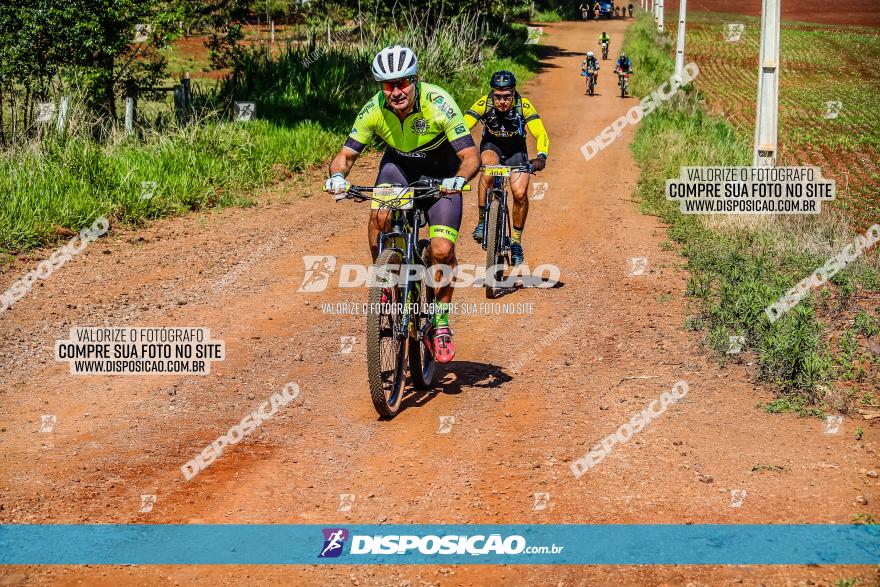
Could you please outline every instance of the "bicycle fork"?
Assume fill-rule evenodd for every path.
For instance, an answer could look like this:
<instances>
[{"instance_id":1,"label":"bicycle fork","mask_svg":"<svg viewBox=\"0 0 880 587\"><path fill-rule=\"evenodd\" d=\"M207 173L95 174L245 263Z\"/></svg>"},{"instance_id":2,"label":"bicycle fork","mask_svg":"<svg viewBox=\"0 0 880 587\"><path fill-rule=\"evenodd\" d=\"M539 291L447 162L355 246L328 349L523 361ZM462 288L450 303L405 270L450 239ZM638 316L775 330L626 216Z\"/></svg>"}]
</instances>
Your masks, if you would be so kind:
<instances>
[{"instance_id":1,"label":"bicycle fork","mask_svg":"<svg viewBox=\"0 0 880 587\"><path fill-rule=\"evenodd\" d=\"M398 272L394 287L403 287L403 308L392 309L392 312L401 310L402 316L399 332L394 333L397 338L404 339L409 331L411 314L410 308L413 301L420 302L420 280L410 278L409 268L413 266L412 262L416 257L416 251L417 231L406 230L408 220L404 212L393 212L391 231L386 233L381 231L378 238L378 254L380 255L387 247L399 252L402 258L404 273ZM390 246L385 245L390 240Z\"/></svg>"}]
</instances>

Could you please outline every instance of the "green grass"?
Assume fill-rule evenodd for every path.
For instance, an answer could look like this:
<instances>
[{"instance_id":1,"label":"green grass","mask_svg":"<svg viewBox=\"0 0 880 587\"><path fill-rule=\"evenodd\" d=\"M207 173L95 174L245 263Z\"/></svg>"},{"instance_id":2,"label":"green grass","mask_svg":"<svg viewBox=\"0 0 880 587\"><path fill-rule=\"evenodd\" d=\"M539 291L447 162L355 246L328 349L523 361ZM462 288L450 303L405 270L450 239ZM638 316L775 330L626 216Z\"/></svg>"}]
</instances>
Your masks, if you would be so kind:
<instances>
[{"instance_id":1,"label":"green grass","mask_svg":"<svg viewBox=\"0 0 880 587\"><path fill-rule=\"evenodd\" d=\"M780 78L779 147L780 163L788 165L811 163L822 167L824 175L838 181L838 199L832 206L847 212L866 226L880 219L880 171L876 163L880 150L880 104L875 98L880 88L880 76L875 68L866 65L880 61L880 32L875 28L785 21L781 25L780 36L781 74ZM743 139L750 141L754 130L755 100L757 90L760 18L741 15L688 11L686 57L700 64L701 74L694 85L705 94L709 109L724 116ZM725 42L724 32L725 23L741 23L746 27L739 42ZM837 118L826 118L826 102L832 100L842 102ZM669 22L670 38L676 38L677 21ZM674 47L669 46L666 53L673 55Z\"/></svg>"},{"instance_id":2,"label":"green grass","mask_svg":"<svg viewBox=\"0 0 880 587\"><path fill-rule=\"evenodd\" d=\"M272 57L258 48L247 55L245 74L216 85L204 99L209 104L222 104L221 96L257 102L257 119L244 123L229 122L224 112L184 129L167 128L160 132L149 129L141 139L117 137L103 145L93 142L86 131L74 132L67 139L51 138L0 155L0 255L53 243L104 215L132 226L163 216L214 206L249 204L252 191L275 181L277 165L295 173L327 161L341 145L361 105L378 89L368 70L376 48L394 42L410 43L420 55L422 79L441 85L453 94L463 111L488 87L489 74L498 69L512 69L524 83L537 69L536 48L525 45L525 25L500 25L487 36L478 31L475 20L464 17L440 23L415 22L400 39L387 33L364 48L338 42L312 62L314 46L292 46ZM143 200L141 182L156 182L154 196Z\"/></svg>"},{"instance_id":3,"label":"green grass","mask_svg":"<svg viewBox=\"0 0 880 587\"><path fill-rule=\"evenodd\" d=\"M802 231L779 228L772 223L750 226L739 221L711 221L695 215L683 215L665 197L665 179L678 177L681 165L750 165L751 145L726 119L706 112L700 93L692 89L643 119L631 147L641 172L636 194L645 212L661 217L669 226L668 237L679 245L690 275L685 294L698 302L699 314L686 317L687 330L705 330L708 344L724 361L730 335L745 335L744 353L755 358L759 378L774 385L782 395L765 407L768 412L776 413L792 411L805 416L823 414L819 385L840 374L826 340L826 329L819 317L816 299L819 292L809 295L775 324L768 320L763 310L806 275L826 262L829 248L814 251L803 245ZM671 75L674 66L668 52L669 39L658 40L650 15L643 15L626 35L625 50L634 60L633 93L645 96ZM831 279L837 297L847 297L857 288L869 290L877 284L877 270L857 262ZM877 328L872 318L859 317L857 327L862 334ZM816 231L821 232L821 220L816 220Z\"/></svg>"},{"instance_id":4,"label":"green grass","mask_svg":"<svg viewBox=\"0 0 880 587\"><path fill-rule=\"evenodd\" d=\"M559 22L563 20L562 15L556 10L546 10L544 11L536 11L531 21L535 23L550 23Z\"/></svg>"},{"instance_id":5,"label":"green grass","mask_svg":"<svg viewBox=\"0 0 880 587\"><path fill-rule=\"evenodd\" d=\"M267 121L258 120L241 124L224 122L203 124L144 143L133 141L101 146L88 139L76 137L63 142L50 141L12 156L0 156L0 191L8 195L0 200L0 249L22 250L52 241L62 228L77 229L104 215L131 224L172 214L214 206L246 202L247 192L274 180L272 165L281 164L293 171L300 171L319 162L338 145L338 136L313 123L300 123L287 128ZM157 182L152 197L143 200L141 182Z\"/></svg>"}]
</instances>

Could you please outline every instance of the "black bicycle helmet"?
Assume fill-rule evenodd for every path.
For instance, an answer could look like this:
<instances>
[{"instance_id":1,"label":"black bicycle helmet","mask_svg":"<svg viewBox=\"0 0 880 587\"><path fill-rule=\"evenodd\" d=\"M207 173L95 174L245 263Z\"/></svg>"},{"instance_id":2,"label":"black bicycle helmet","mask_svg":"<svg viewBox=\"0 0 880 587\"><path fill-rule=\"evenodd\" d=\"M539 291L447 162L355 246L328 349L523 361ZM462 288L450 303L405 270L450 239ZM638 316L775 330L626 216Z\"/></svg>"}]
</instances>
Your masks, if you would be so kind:
<instances>
[{"instance_id":1,"label":"black bicycle helmet","mask_svg":"<svg viewBox=\"0 0 880 587\"><path fill-rule=\"evenodd\" d=\"M512 72L505 70L494 72L491 79L490 86L494 89L501 89L512 88L516 86L516 80L515 76Z\"/></svg>"}]
</instances>

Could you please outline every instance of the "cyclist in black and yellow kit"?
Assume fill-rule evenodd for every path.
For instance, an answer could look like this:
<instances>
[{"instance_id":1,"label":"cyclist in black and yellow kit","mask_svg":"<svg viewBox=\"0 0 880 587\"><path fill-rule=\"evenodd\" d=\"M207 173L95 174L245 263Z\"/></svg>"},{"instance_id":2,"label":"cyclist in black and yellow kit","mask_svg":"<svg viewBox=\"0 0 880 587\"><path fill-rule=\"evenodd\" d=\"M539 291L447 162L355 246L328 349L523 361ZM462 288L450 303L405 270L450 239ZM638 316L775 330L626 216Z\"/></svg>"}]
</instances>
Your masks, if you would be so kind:
<instances>
[{"instance_id":1,"label":"cyclist in black and yellow kit","mask_svg":"<svg viewBox=\"0 0 880 587\"><path fill-rule=\"evenodd\" d=\"M538 154L531 162L536 171L543 170L548 155L549 138L536 110L529 100L519 95L516 89L516 80L514 74L508 71L497 71L491 78L492 91L479 99L466 111L464 117L468 127L472 128L478 121L483 123L483 134L480 147L480 157L483 165L502 165L517 166L529 163L526 141L526 128L535 137ZM511 177L511 189L513 196L513 205L511 246L512 265L519 265L524 261L524 255L521 240L528 211L528 197L529 174L523 173ZM483 241L485 229L485 214L486 194L493 177L482 175L479 192L478 223L472 236L478 243Z\"/></svg>"},{"instance_id":2,"label":"cyclist in black and yellow kit","mask_svg":"<svg viewBox=\"0 0 880 587\"><path fill-rule=\"evenodd\" d=\"M462 187L478 172L479 160L476 147L459 108L451 96L440 87L419 81L417 57L410 48L398 46L383 48L372 61L372 74L383 87L362 108L344 145L329 165L330 177L325 184L326 191L337 195L351 187L345 178L364 148L375 140L386 147L375 184L406 186L424 176L442 179L441 192L445 193L427 210L432 264L456 267L455 246L462 215ZM450 363L455 353L448 315L453 289L451 284L437 289L436 299L442 310L434 314L434 326L428 343L437 361L441 363ZM378 233L390 230L390 209L379 209L379 203L373 201L368 228L368 237L374 261L378 252ZM442 271L437 269L434 278L439 283L443 278Z\"/></svg>"}]
</instances>

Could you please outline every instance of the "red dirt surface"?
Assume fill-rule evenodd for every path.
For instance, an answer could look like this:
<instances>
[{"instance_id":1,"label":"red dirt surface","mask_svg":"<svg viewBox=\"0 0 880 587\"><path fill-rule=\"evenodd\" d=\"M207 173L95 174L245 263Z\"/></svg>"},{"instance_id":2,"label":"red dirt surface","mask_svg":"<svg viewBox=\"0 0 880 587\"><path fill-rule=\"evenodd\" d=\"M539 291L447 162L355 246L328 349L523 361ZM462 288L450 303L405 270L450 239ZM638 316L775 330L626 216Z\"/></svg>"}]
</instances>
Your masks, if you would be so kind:
<instances>
[{"instance_id":1,"label":"red dirt surface","mask_svg":"<svg viewBox=\"0 0 880 587\"><path fill-rule=\"evenodd\" d=\"M320 191L322 172L300 176L261 196L261 206L218 210L159 221L134 236L117 230L88 249L0 316L0 523L644 523L848 523L856 513L878 516L878 480L865 472L878 468L879 421L849 415L838 434L826 434L820 419L768 414L755 405L775 398L771 390L751 382L752 367L734 362L723 368L705 356L697 334L684 330L686 276L679 254L662 245L667 229L657 218L640 215L631 199L639 172L629 150L634 127L588 162L578 149L638 101L618 98L606 65L595 97L585 96L579 65L584 38L594 39L602 26L619 45L627 22L546 24L546 44L554 48L541 75L522 90L537 106L553 140L550 164L537 180L548 182L545 198L533 202L524 241L528 264L558 263L565 286L555 290L522 289L500 301L534 304L534 315L453 316L458 354L431 392L410 395L403 412L390 422L378 421L367 393L363 316L325 315L319 304L365 300L365 291L331 287L319 294L296 292L303 279L302 255L335 255L341 264L367 262L365 206L332 203ZM783 566L383 566L134 566L2 567L0 584L103 585L488 585L682 585L828 585L858 576L864 586L878 578L871 567ZM226 343L227 358L204 377L164 376L73 377L53 356L54 342L77 326L204 326ZM179 468L269 394L292 380L302 387L299 398L189 482ZM579 480L569 464L681 378L691 386L688 396ZM473 196L466 201L458 261L480 263L486 255L470 238L476 214ZM359 185L374 181L378 156L359 161L351 180ZM1 290L35 264L21 261L0 278ZM457 302L486 302L482 289L456 290ZM39 433L42 414L58 416L54 432ZM630 276L634 256L649 259L644 275ZM338 512L342 492L358 496L350 512ZM547 510L533 510L533 493L550 493ZM158 496L152 512L138 512L143 493ZM438 435L439 417L456 417L452 432ZM730 507L732 489L748 491L742 507ZM356 338L352 353L340 354L341 336ZM550 335L569 317L576 323L558 339Z\"/></svg>"},{"instance_id":2,"label":"red dirt surface","mask_svg":"<svg viewBox=\"0 0 880 587\"><path fill-rule=\"evenodd\" d=\"M783 20L837 24L861 25L875 27L880 26L880 2L875 0L782 0L781 15ZM690 0L687 4L688 10L739 14L760 16L762 4L761 0L742 0L733 2L729 0ZM677 0L671 0L665 4L667 20L676 17L679 4Z\"/></svg>"}]
</instances>

